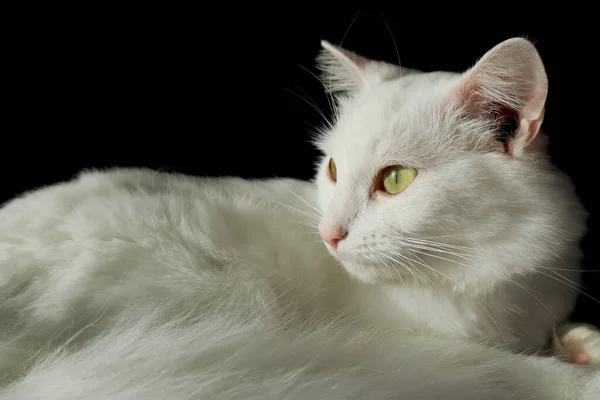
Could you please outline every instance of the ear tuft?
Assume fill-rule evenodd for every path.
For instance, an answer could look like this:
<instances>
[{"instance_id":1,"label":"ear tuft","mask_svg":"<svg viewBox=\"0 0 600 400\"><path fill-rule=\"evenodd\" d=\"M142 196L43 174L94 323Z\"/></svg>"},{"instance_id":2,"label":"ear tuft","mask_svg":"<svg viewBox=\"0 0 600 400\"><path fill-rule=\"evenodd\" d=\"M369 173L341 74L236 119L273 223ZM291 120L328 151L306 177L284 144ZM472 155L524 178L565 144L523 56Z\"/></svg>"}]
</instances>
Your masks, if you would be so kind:
<instances>
[{"instance_id":1,"label":"ear tuft","mask_svg":"<svg viewBox=\"0 0 600 400\"><path fill-rule=\"evenodd\" d=\"M374 83L395 78L401 76L403 72L403 68L398 65L370 59L350 51L334 45L324 39L321 43L322 50L317 57L317 68L322 71L323 77L323 82L327 91L332 92L346 92L355 93Z\"/></svg>"},{"instance_id":2,"label":"ear tuft","mask_svg":"<svg viewBox=\"0 0 600 400\"><path fill-rule=\"evenodd\" d=\"M329 42L324 40L321 43L322 50L317 57L317 68L323 72L323 82L326 88L330 92L353 92L361 88L365 83L366 78L362 70L368 61L355 53L333 45Z\"/></svg>"}]
</instances>

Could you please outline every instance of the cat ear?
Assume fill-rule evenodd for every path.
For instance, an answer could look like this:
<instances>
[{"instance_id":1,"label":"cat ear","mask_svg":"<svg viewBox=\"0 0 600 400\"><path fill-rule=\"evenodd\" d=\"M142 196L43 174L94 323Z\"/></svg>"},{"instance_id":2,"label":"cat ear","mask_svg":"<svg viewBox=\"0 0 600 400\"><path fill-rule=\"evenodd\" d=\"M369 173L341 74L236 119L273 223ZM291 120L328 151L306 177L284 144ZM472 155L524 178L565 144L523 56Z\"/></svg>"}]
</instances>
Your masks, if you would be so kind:
<instances>
[{"instance_id":1,"label":"cat ear","mask_svg":"<svg viewBox=\"0 0 600 400\"><path fill-rule=\"evenodd\" d=\"M477 113L481 116L495 119L498 124L498 138L504 145L505 151L512 156L518 157L536 137L543 121L545 105L548 89L547 75L541 57L533 44L524 38L513 38L498 44L484 55L465 75L459 86L459 96L468 111Z\"/></svg>"},{"instance_id":2,"label":"cat ear","mask_svg":"<svg viewBox=\"0 0 600 400\"><path fill-rule=\"evenodd\" d=\"M323 82L327 90L332 93L341 91L353 93L361 90L370 84L391 79L402 75L403 68L398 65L369 59L353 52L331 44L327 41L321 41L322 50L317 58L317 68L323 72Z\"/></svg>"}]
</instances>

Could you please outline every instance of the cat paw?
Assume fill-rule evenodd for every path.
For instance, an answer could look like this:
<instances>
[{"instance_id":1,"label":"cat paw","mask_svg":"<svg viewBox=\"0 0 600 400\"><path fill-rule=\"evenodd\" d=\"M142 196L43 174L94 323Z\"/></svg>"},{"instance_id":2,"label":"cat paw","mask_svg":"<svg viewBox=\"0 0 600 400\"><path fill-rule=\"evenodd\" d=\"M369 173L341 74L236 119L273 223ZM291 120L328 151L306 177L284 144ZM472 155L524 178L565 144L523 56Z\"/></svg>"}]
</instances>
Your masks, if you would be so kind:
<instances>
[{"instance_id":1,"label":"cat paw","mask_svg":"<svg viewBox=\"0 0 600 400\"><path fill-rule=\"evenodd\" d=\"M586 324L569 324L560 328L555 335L555 349L559 355L563 356L570 362L576 364L585 364L600 367L600 329Z\"/></svg>"}]
</instances>

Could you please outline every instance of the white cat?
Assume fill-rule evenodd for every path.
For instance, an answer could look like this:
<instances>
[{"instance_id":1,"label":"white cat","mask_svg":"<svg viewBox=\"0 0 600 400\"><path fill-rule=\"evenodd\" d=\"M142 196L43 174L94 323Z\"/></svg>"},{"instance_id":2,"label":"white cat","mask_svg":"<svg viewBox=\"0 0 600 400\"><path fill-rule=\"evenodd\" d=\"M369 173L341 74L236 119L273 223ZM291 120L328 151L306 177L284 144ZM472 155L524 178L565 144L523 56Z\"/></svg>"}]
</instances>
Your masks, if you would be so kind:
<instances>
[{"instance_id":1,"label":"white cat","mask_svg":"<svg viewBox=\"0 0 600 400\"><path fill-rule=\"evenodd\" d=\"M577 365L539 354L547 348L555 324L566 319L575 301L580 255L578 243L584 233L586 216L569 182L547 159L540 129L547 89L544 67L532 43L513 38L496 46L466 73L423 73L367 59L325 43L320 62L329 90L340 91L335 121L317 142L324 154L314 183L285 179L251 181L234 178L206 179L133 168L84 173L70 182L37 190L5 204L0 212L0 398L15 400L58 399L436 399L597 399L600 394L600 372L592 367L598 358L598 332L582 325L565 331L564 351L575 348ZM318 228L326 246L304 225Z\"/></svg>"}]
</instances>

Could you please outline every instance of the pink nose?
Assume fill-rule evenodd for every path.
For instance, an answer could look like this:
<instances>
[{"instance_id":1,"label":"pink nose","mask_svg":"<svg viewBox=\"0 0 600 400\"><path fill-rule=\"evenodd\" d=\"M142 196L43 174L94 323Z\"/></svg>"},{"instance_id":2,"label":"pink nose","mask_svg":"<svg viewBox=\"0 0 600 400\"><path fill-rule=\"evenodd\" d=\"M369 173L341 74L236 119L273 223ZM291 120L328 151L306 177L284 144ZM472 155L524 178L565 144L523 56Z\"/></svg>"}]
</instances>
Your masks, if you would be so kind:
<instances>
[{"instance_id":1,"label":"pink nose","mask_svg":"<svg viewBox=\"0 0 600 400\"><path fill-rule=\"evenodd\" d=\"M347 235L347 231L340 227L320 227L319 232L323 240L333 248L336 249L340 241L344 239Z\"/></svg>"}]
</instances>

